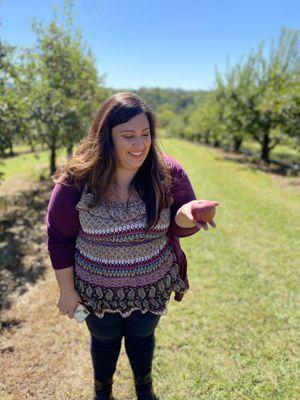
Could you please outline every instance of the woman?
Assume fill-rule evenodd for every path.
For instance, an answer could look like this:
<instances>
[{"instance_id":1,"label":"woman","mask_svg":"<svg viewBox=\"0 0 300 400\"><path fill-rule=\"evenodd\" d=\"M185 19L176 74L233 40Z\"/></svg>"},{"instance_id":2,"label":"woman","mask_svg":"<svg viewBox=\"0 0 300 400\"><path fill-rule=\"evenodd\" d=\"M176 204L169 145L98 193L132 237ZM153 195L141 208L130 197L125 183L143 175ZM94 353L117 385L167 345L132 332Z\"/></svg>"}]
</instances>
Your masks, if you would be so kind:
<instances>
[{"instance_id":1,"label":"woman","mask_svg":"<svg viewBox=\"0 0 300 400\"><path fill-rule=\"evenodd\" d=\"M111 96L101 105L94 118L87 136L80 145L74 156L60 173L56 173L55 186L50 199L47 216L48 248L60 291L58 307L62 315L74 316L74 311L79 303L84 303L91 312L85 321L90 332L90 347L94 373L94 399L113 399L112 392L113 375L115 371L123 337L127 354L132 368L136 392L138 400L158 399L153 390L151 370L155 344L154 331L161 316L167 313L167 304L173 290L177 301L181 301L189 286L186 271L186 258L180 247L178 237L190 236L203 228L207 230L209 225L196 222L191 213L191 205L202 200L197 200L188 178L179 163L159 150L156 143L155 117L149 106L135 94L124 92ZM210 225L215 228L215 222L211 221Z\"/></svg>"}]
</instances>

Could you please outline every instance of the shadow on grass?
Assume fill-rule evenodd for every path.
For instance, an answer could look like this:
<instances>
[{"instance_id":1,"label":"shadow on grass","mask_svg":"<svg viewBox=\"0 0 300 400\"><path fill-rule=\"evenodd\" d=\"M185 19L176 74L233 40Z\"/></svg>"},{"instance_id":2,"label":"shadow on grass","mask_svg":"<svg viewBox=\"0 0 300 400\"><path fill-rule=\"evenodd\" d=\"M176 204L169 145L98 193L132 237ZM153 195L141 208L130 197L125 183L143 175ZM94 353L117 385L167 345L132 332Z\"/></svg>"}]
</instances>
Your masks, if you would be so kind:
<instances>
[{"instance_id":1,"label":"shadow on grass","mask_svg":"<svg viewBox=\"0 0 300 400\"><path fill-rule=\"evenodd\" d=\"M238 153L233 152L232 149L228 148L216 147L206 143L198 142L190 141L197 145L211 149L212 149L219 154L215 158L216 161L228 161L246 165L244 166L251 169L254 171L262 171L266 173L273 174L284 177L292 177L296 178L299 177L300 171L300 164L294 160L290 159L276 160L271 159L269 163L262 161L259 156L248 149L244 148ZM296 186L300 185L297 181L290 184ZM280 155L283 156L283 153Z\"/></svg>"},{"instance_id":2,"label":"shadow on grass","mask_svg":"<svg viewBox=\"0 0 300 400\"><path fill-rule=\"evenodd\" d=\"M35 284L37 280L43 276L46 269L45 259L46 251L45 240L46 242L46 235L44 227L44 221L46 210L52 184L48 182L41 182L38 189L21 191L16 195L9 197L0 197L0 204L1 209L0 214L0 311L11 307L11 295L15 294L19 295L24 293L28 290L28 286ZM11 320L11 321L0 321L0 331L20 324L22 321Z\"/></svg>"},{"instance_id":3,"label":"shadow on grass","mask_svg":"<svg viewBox=\"0 0 300 400\"><path fill-rule=\"evenodd\" d=\"M231 154L220 152L221 157L215 158L221 161L226 161L235 162L242 165L245 165L245 168L250 169L254 171L260 171L271 174L279 175L285 177L297 177L298 173L291 170L283 166L273 162L267 163L262 161L256 157L244 155L245 154L239 154L229 153ZM291 182L291 185L296 186L300 185L300 179L299 182Z\"/></svg>"},{"instance_id":4,"label":"shadow on grass","mask_svg":"<svg viewBox=\"0 0 300 400\"><path fill-rule=\"evenodd\" d=\"M21 155L32 154L38 154L38 153L43 151L47 151L47 148L45 147L36 147L38 148L30 149L30 148L19 150L13 151L13 153L2 154L1 157L3 159L11 159Z\"/></svg>"}]
</instances>

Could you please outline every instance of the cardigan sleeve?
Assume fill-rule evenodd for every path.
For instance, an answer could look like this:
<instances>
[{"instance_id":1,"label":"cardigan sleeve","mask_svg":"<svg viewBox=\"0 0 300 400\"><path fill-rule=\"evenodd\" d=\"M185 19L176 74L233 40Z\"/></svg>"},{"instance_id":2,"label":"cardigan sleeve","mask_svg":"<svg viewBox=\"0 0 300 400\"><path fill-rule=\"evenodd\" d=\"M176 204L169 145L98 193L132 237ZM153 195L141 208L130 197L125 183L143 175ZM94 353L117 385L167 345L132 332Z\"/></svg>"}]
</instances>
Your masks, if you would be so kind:
<instances>
[{"instance_id":1,"label":"cardigan sleeve","mask_svg":"<svg viewBox=\"0 0 300 400\"><path fill-rule=\"evenodd\" d=\"M172 234L178 237L185 237L190 236L194 234L199 231L199 227L186 228L180 227L175 221L175 217L178 210L181 206L193 200L197 199L190 181L186 173L183 168L178 161L168 155L165 155L165 159L171 166L171 172L173 180L172 188L171 192L174 202L171 207L171 216L170 229Z\"/></svg>"},{"instance_id":2,"label":"cardigan sleeve","mask_svg":"<svg viewBox=\"0 0 300 400\"><path fill-rule=\"evenodd\" d=\"M48 237L47 241L48 249L52 265L54 269L63 269L74 265L74 259L76 239L80 225L78 212L75 207L79 200L80 194L75 188L60 184L56 184L52 192L49 203L45 223L46 221L47 233Z\"/></svg>"}]
</instances>

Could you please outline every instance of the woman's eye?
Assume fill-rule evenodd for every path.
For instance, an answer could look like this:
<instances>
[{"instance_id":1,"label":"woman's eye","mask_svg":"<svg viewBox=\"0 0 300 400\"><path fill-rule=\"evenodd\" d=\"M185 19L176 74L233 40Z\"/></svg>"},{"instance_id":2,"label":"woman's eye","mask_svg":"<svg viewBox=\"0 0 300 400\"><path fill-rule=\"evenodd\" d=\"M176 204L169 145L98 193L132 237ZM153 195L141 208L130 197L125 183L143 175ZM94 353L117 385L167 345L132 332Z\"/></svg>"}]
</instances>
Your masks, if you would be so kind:
<instances>
[{"instance_id":1,"label":"woman's eye","mask_svg":"<svg viewBox=\"0 0 300 400\"><path fill-rule=\"evenodd\" d=\"M123 136L127 139L129 139L133 138L133 135L129 136ZM150 136L150 133L147 133L142 136L146 137Z\"/></svg>"}]
</instances>

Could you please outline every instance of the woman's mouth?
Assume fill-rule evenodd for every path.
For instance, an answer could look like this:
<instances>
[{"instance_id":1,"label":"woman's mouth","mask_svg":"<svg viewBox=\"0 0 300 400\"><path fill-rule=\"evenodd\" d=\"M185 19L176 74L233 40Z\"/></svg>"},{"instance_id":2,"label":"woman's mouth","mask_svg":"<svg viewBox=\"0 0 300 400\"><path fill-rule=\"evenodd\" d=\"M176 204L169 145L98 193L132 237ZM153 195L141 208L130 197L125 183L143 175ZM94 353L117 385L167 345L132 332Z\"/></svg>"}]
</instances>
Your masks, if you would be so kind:
<instances>
[{"instance_id":1,"label":"woman's mouth","mask_svg":"<svg viewBox=\"0 0 300 400\"><path fill-rule=\"evenodd\" d=\"M143 154L142 150L141 152L129 152L130 155L135 158L140 158Z\"/></svg>"}]
</instances>

